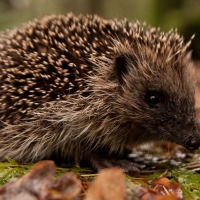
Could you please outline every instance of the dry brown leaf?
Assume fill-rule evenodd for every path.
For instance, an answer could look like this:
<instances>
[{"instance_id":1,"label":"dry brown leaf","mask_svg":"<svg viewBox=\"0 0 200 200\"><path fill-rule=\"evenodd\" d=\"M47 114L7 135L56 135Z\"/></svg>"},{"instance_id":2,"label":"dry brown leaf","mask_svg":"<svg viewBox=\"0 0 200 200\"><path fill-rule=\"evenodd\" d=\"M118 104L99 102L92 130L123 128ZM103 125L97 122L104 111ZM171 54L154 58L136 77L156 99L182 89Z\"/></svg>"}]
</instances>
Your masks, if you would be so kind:
<instances>
[{"instance_id":1,"label":"dry brown leaf","mask_svg":"<svg viewBox=\"0 0 200 200\"><path fill-rule=\"evenodd\" d=\"M124 200L125 198L126 185L125 182L125 177L121 169L115 168L111 168L109 169L105 169L101 171L99 175L91 184L86 197L85 200Z\"/></svg>"},{"instance_id":2,"label":"dry brown leaf","mask_svg":"<svg viewBox=\"0 0 200 200\"><path fill-rule=\"evenodd\" d=\"M28 173L16 182L10 182L6 184L0 188L0 199L5 200L72 200L81 190L81 186L80 182L73 173L68 173L54 180L55 173L56 171L56 167L53 161L41 161L36 164L32 168L29 173Z\"/></svg>"},{"instance_id":3,"label":"dry brown leaf","mask_svg":"<svg viewBox=\"0 0 200 200\"><path fill-rule=\"evenodd\" d=\"M151 184L152 188L157 191L159 195L158 194L158 199L161 199L161 195L163 200L164 199L168 200L169 199L175 200L179 200L183 199L183 195L182 191L180 187L180 184L176 183L175 183L171 181L167 178L163 177L155 179L151 182ZM165 198L163 197L164 195L165 197Z\"/></svg>"}]
</instances>

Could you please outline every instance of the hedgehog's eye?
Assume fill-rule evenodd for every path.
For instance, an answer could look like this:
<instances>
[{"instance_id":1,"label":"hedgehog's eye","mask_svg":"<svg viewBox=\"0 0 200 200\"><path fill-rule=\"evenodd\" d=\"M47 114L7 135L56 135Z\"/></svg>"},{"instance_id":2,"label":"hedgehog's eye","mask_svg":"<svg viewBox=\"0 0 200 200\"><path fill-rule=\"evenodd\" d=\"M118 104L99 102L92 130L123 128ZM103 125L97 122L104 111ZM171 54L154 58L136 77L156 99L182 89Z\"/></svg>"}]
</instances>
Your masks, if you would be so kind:
<instances>
[{"instance_id":1,"label":"hedgehog's eye","mask_svg":"<svg viewBox=\"0 0 200 200\"><path fill-rule=\"evenodd\" d=\"M160 98L160 94L156 91L151 91L147 93L145 97L147 103L151 106L158 106L160 103L161 99Z\"/></svg>"}]
</instances>

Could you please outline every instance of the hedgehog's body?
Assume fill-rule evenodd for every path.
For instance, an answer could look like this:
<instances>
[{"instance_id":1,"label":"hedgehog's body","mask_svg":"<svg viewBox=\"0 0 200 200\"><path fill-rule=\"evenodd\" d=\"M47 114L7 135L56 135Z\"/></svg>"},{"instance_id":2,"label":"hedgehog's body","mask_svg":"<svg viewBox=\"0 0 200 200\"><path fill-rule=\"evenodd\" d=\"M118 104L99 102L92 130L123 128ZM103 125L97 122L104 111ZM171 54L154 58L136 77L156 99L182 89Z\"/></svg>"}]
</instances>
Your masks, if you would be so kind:
<instances>
[{"instance_id":1,"label":"hedgehog's body","mask_svg":"<svg viewBox=\"0 0 200 200\"><path fill-rule=\"evenodd\" d=\"M78 17L70 14L66 17L60 16L52 16L27 24L22 28L0 34L0 118L2 122L0 136L0 155L2 160L6 155L19 161L35 161L48 158L55 155L63 159L74 157L86 159L95 152L104 151L109 156L123 154L126 149L142 142L153 140L169 140L193 149L197 148L199 140L194 123L194 100L193 69L187 48L188 44L184 45L183 40L176 32L162 33L153 28L146 30L139 23L131 24L126 21L105 20L96 16Z\"/></svg>"}]
</instances>

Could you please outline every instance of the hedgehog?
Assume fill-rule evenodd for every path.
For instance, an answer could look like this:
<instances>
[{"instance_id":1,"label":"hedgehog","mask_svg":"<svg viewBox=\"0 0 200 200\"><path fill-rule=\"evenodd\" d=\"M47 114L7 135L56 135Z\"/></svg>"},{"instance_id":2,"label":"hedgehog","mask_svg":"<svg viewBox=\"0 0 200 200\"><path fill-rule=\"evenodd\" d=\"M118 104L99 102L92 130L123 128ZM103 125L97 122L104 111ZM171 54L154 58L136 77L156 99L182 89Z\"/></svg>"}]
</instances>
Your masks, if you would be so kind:
<instances>
[{"instance_id":1,"label":"hedgehog","mask_svg":"<svg viewBox=\"0 0 200 200\"><path fill-rule=\"evenodd\" d=\"M51 15L25 24L18 28L0 33L0 117L1 121L0 128L0 160L4 161L5 157L9 157L19 162L38 161L44 159L53 159L65 162L72 161L76 163L89 162L92 167L97 170L112 166L121 167L125 172L138 171L138 166L126 156L131 149L140 144L152 141L169 141L183 146L189 150L195 150L199 148L200 142L199 135L196 129L194 103L194 68L189 47L192 39L185 44L183 37L179 35L177 30L172 29L168 32L162 32L159 28L149 27L138 22L132 23L125 19L121 20L113 19L108 20L95 15L75 15L70 12L67 16L59 15Z\"/></svg>"}]
</instances>

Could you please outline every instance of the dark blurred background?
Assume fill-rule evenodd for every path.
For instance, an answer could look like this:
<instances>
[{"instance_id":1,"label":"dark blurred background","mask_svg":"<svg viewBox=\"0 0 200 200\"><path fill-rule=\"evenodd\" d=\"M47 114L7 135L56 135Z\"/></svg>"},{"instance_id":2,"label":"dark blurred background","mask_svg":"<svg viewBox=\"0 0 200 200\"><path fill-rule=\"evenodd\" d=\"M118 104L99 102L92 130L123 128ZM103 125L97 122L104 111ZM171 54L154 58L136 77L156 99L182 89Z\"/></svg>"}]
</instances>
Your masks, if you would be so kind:
<instances>
[{"instance_id":1,"label":"dark blurred background","mask_svg":"<svg viewBox=\"0 0 200 200\"><path fill-rule=\"evenodd\" d=\"M76 14L96 13L106 18L122 18L126 17L130 21L134 21L137 19L142 22L146 21L148 25L159 27L164 31L167 31L171 28L178 28L179 32L184 35L187 41L194 33L196 36L192 44L193 54L193 58L200 60L200 0L169 0L165 1L157 0L0 0L0 30L4 30L13 27L18 26L22 23L35 18L40 18L45 15L55 13L65 14L69 12L72 12Z\"/></svg>"}]
</instances>

